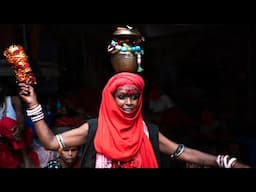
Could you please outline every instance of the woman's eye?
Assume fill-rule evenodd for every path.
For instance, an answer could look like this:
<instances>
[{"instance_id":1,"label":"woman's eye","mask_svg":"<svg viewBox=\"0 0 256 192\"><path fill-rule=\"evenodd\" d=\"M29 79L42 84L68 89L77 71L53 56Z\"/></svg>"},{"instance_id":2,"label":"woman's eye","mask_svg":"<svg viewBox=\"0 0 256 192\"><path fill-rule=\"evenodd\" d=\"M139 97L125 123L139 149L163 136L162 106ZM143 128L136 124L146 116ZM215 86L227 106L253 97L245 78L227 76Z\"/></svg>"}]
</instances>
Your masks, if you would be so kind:
<instances>
[{"instance_id":1,"label":"woman's eye","mask_svg":"<svg viewBox=\"0 0 256 192\"><path fill-rule=\"evenodd\" d=\"M120 98L121 100L125 99L126 96L124 95L119 95L117 96L119 100Z\"/></svg>"},{"instance_id":2,"label":"woman's eye","mask_svg":"<svg viewBox=\"0 0 256 192\"><path fill-rule=\"evenodd\" d=\"M131 99L133 100L137 100L139 98L139 94L133 94L135 95L131 95Z\"/></svg>"},{"instance_id":3,"label":"woman's eye","mask_svg":"<svg viewBox=\"0 0 256 192\"><path fill-rule=\"evenodd\" d=\"M128 94L119 94L121 95L117 95L117 98L121 100L123 100L129 97L129 98L133 100L137 100L138 99L140 95L138 94L126 95Z\"/></svg>"}]
</instances>

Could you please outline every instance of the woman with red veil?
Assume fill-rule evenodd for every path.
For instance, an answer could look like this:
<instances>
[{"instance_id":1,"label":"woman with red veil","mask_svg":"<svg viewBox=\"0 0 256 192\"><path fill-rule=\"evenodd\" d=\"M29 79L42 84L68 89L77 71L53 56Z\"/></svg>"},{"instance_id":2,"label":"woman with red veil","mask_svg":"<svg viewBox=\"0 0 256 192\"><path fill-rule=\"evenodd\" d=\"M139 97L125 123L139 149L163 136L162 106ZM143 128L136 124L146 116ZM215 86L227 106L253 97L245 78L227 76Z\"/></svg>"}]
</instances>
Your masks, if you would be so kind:
<instances>
[{"instance_id":1,"label":"woman with red veil","mask_svg":"<svg viewBox=\"0 0 256 192\"><path fill-rule=\"evenodd\" d=\"M143 120L142 111L144 83L144 79L139 74L128 72L121 72L112 76L108 81L103 89L98 118L88 120L76 128L60 134L54 134L48 126L44 119L42 108L37 99L36 93L31 85L24 83L19 83L20 90L19 94L27 106L27 113L31 118L34 123L37 134L40 140L46 149L53 150L62 150L68 147L75 146L81 146L81 167L94 168L160 168L161 164L159 156L160 152L169 155L171 159L176 159L187 162L216 167L233 168L246 168L250 167L227 155L220 155L216 156L177 143L169 139L159 132L158 126Z\"/></svg>"}]
</instances>

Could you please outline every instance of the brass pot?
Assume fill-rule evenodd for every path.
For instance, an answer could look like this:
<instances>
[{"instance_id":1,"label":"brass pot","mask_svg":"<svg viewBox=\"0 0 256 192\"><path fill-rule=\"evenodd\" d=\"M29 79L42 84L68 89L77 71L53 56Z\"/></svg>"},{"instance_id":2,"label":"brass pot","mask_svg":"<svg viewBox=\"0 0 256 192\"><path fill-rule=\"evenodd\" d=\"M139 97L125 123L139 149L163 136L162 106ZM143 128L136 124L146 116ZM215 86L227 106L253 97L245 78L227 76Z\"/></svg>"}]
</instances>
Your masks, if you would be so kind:
<instances>
[{"instance_id":1,"label":"brass pot","mask_svg":"<svg viewBox=\"0 0 256 192\"><path fill-rule=\"evenodd\" d=\"M137 72L137 67L138 67L137 63L137 59L135 54L132 52L118 52L116 53L111 55L111 62L113 67L116 72Z\"/></svg>"},{"instance_id":2,"label":"brass pot","mask_svg":"<svg viewBox=\"0 0 256 192\"><path fill-rule=\"evenodd\" d=\"M113 34L113 36L119 38L117 37L121 38L119 37L125 37L130 39L131 38L136 39L141 38L141 34L138 30L134 29L131 30L123 27L119 27Z\"/></svg>"}]
</instances>

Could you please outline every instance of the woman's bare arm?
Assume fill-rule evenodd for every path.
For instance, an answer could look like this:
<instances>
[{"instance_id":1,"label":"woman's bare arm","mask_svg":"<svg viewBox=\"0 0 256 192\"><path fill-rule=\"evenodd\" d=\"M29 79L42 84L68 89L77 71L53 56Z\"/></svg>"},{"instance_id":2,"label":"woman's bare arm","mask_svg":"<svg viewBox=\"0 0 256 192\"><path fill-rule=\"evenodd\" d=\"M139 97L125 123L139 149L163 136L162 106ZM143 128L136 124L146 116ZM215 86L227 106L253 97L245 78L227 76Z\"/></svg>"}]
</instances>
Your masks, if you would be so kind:
<instances>
[{"instance_id":1,"label":"woman's bare arm","mask_svg":"<svg viewBox=\"0 0 256 192\"><path fill-rule=\"evenodd\" d=\"M40 119L42 120L35 121L34 124L35 129L38 136L40 140L44 147L50 150L56 150L60 148L59 143L56 137L48 126L48 125L44 119ZM84 123L79 127L66 132L61 134L65 146L78 146L84 143L85 143L88 132L88 123ZM23 83L18 83L20 90L19 94L21 98L25 103L27 108L27 110L32 110L38 107L39 105L36 94L33 87L30 85Z\"/></svg>"},{"instance_id":2,"label":"woman's bare arm","mask_svg":"<svg viewBox=\"0 0 256 192\"><path fill-rule=\"evenodd\" d=\"M206 153L186 147L185 147L183 152L176 158L178 159L187 162L194 163L198 164L203 165L217 166L216 160L216 156L211 155ZM171 159L171 154L174 154L179 145L179 144L176 143L172 141L159 132L159 139L160 151L165 154L169 155Z\"/></svg>"},{"instance_id":3,"label":"woman's bare arm","mask_svg":"<svg viewBox=\"0 0 256 192\"><path fill-rule=\"evenodd\" d=\"M34 123L35 129L40 140L43 145L46 149L52 150L56 150L60 147L56 137L43 119ZM86 140L86 137L88 133L88 123L84 123L79 127L65 132L61 134L65 145L66 147L77 146L84 144Z\"/></svg>"},{"instance_id":4,"label":"woman's bare arm","mask_svg":"<svg viewBox=\"0 0 256 192\"><path fill-rule=\"evenodd\" d=\"M217 163L216 158L217 160L217 156L207 153L194 149L188 147L184 147L184 151L176 158L179 160L204 166L209 166L216 167L220 166ZM159 143L160 151L165 154L169 155L174 154L179 145L179 144L176 143L172 141L159 132ZM247 165L239 162L236 159L232 165L231 167L234 168L248 168L251 167Z\"/></svg>"}]
</instances>

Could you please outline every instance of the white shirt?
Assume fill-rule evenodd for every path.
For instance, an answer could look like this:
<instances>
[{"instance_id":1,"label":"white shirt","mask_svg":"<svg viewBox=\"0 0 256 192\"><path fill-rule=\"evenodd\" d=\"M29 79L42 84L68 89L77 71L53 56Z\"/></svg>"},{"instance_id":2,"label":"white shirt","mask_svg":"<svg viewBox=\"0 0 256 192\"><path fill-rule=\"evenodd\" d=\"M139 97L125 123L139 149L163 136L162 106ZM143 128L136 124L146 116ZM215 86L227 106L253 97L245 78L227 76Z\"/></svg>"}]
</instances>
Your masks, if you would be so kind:
<instances>
[{"instance_id":1,"label":"white shirt","mask_svg":"<svg viewBox=\"0 0 256 192\"><path fill-rule=\"evenodd\" d=\"M6 117L12 118L12 119L16 120L16 113L14 108L12 104L11 96L7 96L5 99L6 105ZM0 107L0 119L2 119L4 114L3 111L2 107Z\"/></svg>"}]
</instances>

